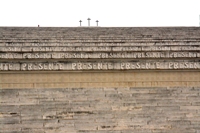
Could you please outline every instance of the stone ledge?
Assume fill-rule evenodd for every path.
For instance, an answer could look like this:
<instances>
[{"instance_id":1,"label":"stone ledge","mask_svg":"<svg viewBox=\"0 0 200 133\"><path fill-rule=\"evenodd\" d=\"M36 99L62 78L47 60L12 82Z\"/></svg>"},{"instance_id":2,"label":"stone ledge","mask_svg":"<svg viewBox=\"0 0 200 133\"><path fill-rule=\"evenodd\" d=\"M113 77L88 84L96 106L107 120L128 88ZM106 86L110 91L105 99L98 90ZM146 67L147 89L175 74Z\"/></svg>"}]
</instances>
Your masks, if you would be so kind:
<instances>
[{"instance_id":1,"label":"stone ledge","mask_svg":"<svg viewBox=\"0 0 200 133\"><path fill-rule=\"evenodd\" d=\"M32 89L44 87L45 88L55 88L78 87L84 87L88 88L99 87L173 87L179 86L184 87L196 87L200 86L200 71L183 71L175 72L171 71L161 72L151 71L153 72L145 71L147 72L141 71L123 72L119 71L113 72L89 72L91 71L85 72L58 72L39 72L11 73L13 72L7 73L0 73L0 89L5 88L9 89L16 88L28 88Z\"/></svg>"}]
</instances>

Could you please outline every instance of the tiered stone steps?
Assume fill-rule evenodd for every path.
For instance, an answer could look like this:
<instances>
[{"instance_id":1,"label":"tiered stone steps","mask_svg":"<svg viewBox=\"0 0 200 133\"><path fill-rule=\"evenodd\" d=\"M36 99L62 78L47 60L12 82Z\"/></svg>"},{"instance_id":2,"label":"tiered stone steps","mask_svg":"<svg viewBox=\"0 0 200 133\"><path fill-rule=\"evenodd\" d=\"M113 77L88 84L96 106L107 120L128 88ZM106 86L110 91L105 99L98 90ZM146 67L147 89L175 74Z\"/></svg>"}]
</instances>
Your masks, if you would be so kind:
<instances>
[{"instance_id":1,"label":"tiered stone steps","mask_svg":"<svg viewBox=\"0 0 200 133\"><path fill-rule=\"evenodd\" d=\"M200 65L199 61L200 55L200 28L196 27L108 27L110 28L102 27L0 27L0 57L1 61L0 70L46 70L53 70L51 69L39 69L40 65L45 63L49 66L51 66L47 63L62 64L62 68L58 68L54 70L108 70L108 64L110 64L110 70L120 70L151 69L155 70L170 69L189 69L196 70L200 69ZM82 69L77 69L78 63L81 63L81 66L85 65L85 68L79 67ZM102 62L107 64L105 69L97 66L102 66ZM37 69L31 69L33 65ZM22 67L26 65L26 69ZM10 64L14 67L9 67ZM36 66L32 63L38 64ZM29 64L31 67L28 69Z\"/></svg>"}]
</instances>

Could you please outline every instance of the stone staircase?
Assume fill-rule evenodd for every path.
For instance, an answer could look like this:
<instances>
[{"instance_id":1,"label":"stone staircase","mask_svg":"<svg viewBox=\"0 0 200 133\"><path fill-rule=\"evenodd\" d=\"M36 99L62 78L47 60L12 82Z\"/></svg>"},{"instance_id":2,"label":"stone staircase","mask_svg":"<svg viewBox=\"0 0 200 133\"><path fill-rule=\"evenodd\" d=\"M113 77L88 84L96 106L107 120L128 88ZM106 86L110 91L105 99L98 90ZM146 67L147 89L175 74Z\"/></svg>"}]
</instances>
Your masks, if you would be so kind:
<instances>
[{"instance_id":1,"label":"stone staircase","mask_svg":"<svg viewBox=\"0 0 200 133\"><path fill-rule=\"evenodd\" d=\"M0 133L200 133L200 40L200 27L93 27L5 27L0 27Z\"/></svg>"},{"instance_id":2,"label":"stone staircase","mask_svg":"<svg viewBox=\"0 0 200 133\"><path fill-rule=\"evenodd\" d=\"M149 66L148 69L157 70L157 66L154 64L161 64L158 70L166 69L187 69L196 70L200 69L200 65L199 60L200 56L199 52L200 42L200 28L194 27L132 27L107 27L66 27L0 27L0 46L1 70L5 71L10 70L16 71L17 70L22 70L23 63L51 63L63 63L63 70L73 70L73 63L82 62L88 66L104 62L112 64L111 70L121 70L123 63L127 64L127 70L133 70L137 68L128 66L140 65L141 63ZM10 68L6 66L10 64L16 67ZM142 68L140 67L137 69L147 69L146 67ZM92 70L99 70L96 68L92 68ZM83 69L87 71L87 68ZM38 68L33 70L39 70Z\"/></svg>"}]
</instances>

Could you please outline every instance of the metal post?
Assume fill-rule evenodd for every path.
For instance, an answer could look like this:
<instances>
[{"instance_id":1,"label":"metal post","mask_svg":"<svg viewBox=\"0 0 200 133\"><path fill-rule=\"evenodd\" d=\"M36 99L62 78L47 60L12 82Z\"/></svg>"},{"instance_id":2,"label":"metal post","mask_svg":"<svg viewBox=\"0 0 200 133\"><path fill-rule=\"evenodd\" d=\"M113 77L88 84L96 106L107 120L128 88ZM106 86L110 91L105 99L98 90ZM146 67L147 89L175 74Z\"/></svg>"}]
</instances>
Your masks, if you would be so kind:
<instances>
[{"instance_id":1,"label":"metal post","mask_svg":"<svg viewBox=\"0 0 200 133\"><path fill-rule=\"evenodd\" d=\"M90 26L90 20L92 19L88 18L87 21L88 19L88 26Z\"/></svg>"},{"instance_id":2,"label":"metal post","mask_svg":"<svg viewBox=\"0 0 200 133\"><path fill-rule=\"evenodd\" d=\"M81 22L82 22L80 19L79 23L80 21L80 25L81 27Z\"/></svg>"},{"instance_id":3,"label":"metal post","mask_svg":"<svg viewBox=\"0 0 200 133\"><path fill-rule=\"evenodd\" d=\"M98 27L98 23L99 21L97 20L96 22Z\"/></svg>"}]
</instances>

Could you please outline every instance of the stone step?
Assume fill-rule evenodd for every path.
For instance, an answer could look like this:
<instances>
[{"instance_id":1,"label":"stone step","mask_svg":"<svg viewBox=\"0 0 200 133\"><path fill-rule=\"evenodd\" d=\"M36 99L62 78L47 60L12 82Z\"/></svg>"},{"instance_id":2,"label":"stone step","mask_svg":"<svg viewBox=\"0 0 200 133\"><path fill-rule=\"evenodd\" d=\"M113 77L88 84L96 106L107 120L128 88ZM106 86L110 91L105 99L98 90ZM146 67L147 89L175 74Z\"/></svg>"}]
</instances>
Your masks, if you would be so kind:
<instances>
[{"instance_id":1,"label":"stone step","mask_svg":"<svg viewBox=\"0 0 200 133\"><path fill-rule=\"evenodd\" d=\"M190 39L194 38L199 39L200 33L200 28L196 27L133 27L135 28L127 27L118 27L108 28L104 27L98 28L93 28L65 27L42 27L38 28L30 27L0 27L0 37L3 38L7 38L5 37L12 38L14 37L19 38L24 38L22 37L29 38L48 38L55 37L55 38L76 37L76 39L80 37L81 38L90 37L105 38L103 37L110 38L118 38L122 37L141 38L143 39L148 38L152 39L155 38L161 39L165 38L174 39L181 39L186 38Z\"/></svg>"},{"instance_id":2,"label":"stone step","mask_svg":"<svg viewBox=\"0 0 200 133\"><path fill-rule=\"evenodd\" d=\"M200 58L200 53L198 52L163 52L165 51L159 52L126 52L128 51L120 52L114 52L108 51L106 52L37 52L31 53L33 52L15 53L8 52L6 53L0 53L0 59L20 59L24 60L31 59L42 59L46 60L51 59L122 59L166 59L190 59L196 59Z\"/></svg>"},{"instance_id":3,"label":"stone step","mask_svg":"<svg viewBox=\"0 0 200 133\"><path fill-rule=\"evenodd\" d=\"M187 51L191 51L189 52L196 51L196 52L200 51L200 46L198 45L189 45L191 46L183 45L155 45L149 44L147 47L146 45L134 46L129 45L129 46L88 46L89 45L81 46L52 46L53 44L45 46L35 46L37 45L30 46L26 46L26 44L21 45L15 44L8 46L10 45L1 46L1 43L0 45L0 52L6 53L10 52L15 53L36 52L126 52L143 52L141 51L148 52L161 51L165 52L174 51L182 51L180 52Z\"/></svg>"}]
</instances>

